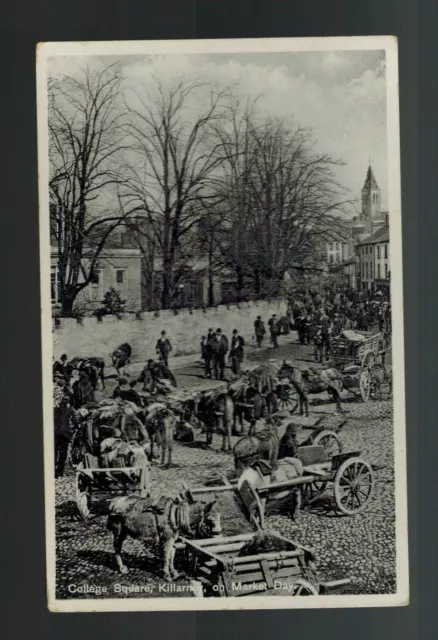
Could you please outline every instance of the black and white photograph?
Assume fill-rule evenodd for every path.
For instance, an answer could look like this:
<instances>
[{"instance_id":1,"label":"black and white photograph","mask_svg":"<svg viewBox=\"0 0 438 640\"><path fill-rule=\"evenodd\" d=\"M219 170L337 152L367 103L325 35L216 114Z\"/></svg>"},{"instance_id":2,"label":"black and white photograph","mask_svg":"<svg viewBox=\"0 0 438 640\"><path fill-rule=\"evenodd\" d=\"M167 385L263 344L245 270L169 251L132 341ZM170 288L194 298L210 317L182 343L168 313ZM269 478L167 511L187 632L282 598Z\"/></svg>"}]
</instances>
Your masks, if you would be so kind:
<instances>
[{"instance_id":1,"label":"black and white photograph","mask_svg":"<svg viewBox=\"0 0 438 640\"><path fill-rule=\"evenodd\" d=\"M397 39L381 36L345 38L42 43L37 48L39 200L42 315L46 534L48 606L53 611L127 611L401 606L409 603L404 374L402 254Z\"/></svg>"}]
</instances>

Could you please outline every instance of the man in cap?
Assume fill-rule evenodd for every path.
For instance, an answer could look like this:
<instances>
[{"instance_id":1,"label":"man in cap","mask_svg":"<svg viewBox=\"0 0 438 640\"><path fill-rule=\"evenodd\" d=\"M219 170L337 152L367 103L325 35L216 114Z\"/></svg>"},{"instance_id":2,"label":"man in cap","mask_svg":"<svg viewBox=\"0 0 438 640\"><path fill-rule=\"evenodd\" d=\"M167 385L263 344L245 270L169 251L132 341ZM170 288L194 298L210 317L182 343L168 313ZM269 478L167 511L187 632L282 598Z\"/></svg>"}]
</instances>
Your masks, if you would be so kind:
<instances>
[{"instance_id":1,"label":"man in cap","mask_svg":"<svg viewBox=\"0 0 438 640\"><path fill-rule=\"evenodd\" d=\"M240 372L240 366L243 361L244 357L244 350L245 342L242 336L239 335L237 330L235 328L232 335L230 355L231 364L231 368L234 374L238 376Z\"/></svg>"},{"instance_id":2,"label":"man in cap","mask_svg":"<svg viewBox=\"0 0 438 640\"><path fill-rule=\"evenodd\" d=\"M276 314L273 314L271 318L269 319L268 324L270 331L271 342L274 348L278 348L278 342L277 338L279 331L278 321L277 318Z\"/></svg>"},{"instance_id":3,"label":"man in cap","mask_svg":"<svg viewBox=\"0 0 438 640\"><path fill-rule=\"evenodd\" d=\"M166 367L168 367L168 359L169 355L172 350L172 347L170 342L166 335L166 331L162 331L161 336L158 340L156 346L156 352L159 356L160 360L163 362Z\"/></svg>"},{"instance_id":4,"label":"man in cap","mask_svg":"<svg viewBox=\"0 0 438 640\"><path fill-rule=\"evenodd\" d=\"M257 346L260 348L262 345L263 340L266 332L264 323L262 320L260 315L259 315L254 323L255 336L256 338Z\"/></svg>"},{"instance_id":5,"label":"man in cap","mask_svg":"<svg viewBox=\"0 0 438 640\"><path fill-rule=\"evenodd\" d=\"M209 328L207 335L205 340L203 354L204 352L204 378L211 378L212 374L211 370L211 366L215 345L215 336L212 328Z\"/></svg>"},{"instance_id":6,"label":"man in cap","mask_svg":"<svg viewBox=\"0 0 438 640\"><path fill-rule=\"evenodd\" d=\"M216 379L224 380L225 358L228 351L228 340L225 335L223 335L221 330L222 329L218 328L215 334L215 338L213 356L213 366L215 378Z\"/></svg>"}]
</instances>

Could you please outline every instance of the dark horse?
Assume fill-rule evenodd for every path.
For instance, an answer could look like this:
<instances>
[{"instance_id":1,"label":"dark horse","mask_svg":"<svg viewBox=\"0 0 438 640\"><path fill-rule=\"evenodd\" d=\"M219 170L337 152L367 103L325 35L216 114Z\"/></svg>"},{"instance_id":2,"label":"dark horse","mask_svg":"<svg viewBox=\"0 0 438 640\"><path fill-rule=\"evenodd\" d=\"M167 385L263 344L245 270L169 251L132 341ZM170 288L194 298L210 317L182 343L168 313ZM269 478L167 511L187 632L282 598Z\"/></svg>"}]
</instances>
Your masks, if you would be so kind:
<instances>
[{"instance_id":1,"label":"dark horse","mask_svg":"<svg viewBox=\"0 0 438 640\"><path fill-rule=\"evenodd\" d=\"M279 450L279 438L276 429L266 429L259 432L255 435L244 436L238 440L234 447L234 461L236 473L240 475L244 469L248 467L257 460L262 459L268 461L272 468L276 470Z\"/></svg>"},{"instance_id":2,"label":"dark horse","mask_svg":"<svg viewBox=\"0 0 438 640\"><path fill-rule=\"evenodd\" d=\"M261 418L265 418L270 416L276 412L278 404L276 395L272 392L262 393L255 387L251 385L244 385L237 389L230 388L228 392L234 403L233 430L236 432L237 421L240 425L240 435L243 435L243 419L250 423L249 432L249 436L253 433L256 422Z\"/></svg>"},{"instance_id":3,"label":"dark horse","mask_svg":"<svg viewBox=\"0 0 438 640\"><path fill-rule=\"evenodd\" d=\"M284 361L278 375L280 379L286 379L290 382L297 392L299 397L300 411L301 416L305 412L306 416L309 416L308 403L308 394L318 394L327 391L336 403L337 411L342 412L340 394L343 388L341 374L334 368L321 369L317 370L313 368L303 371Z\"/></svg>"},{"instance_id":4,"label":"dark horse","mask_svg":"<svg viewBox=\"0 0 438 640\"><path fill-rule=\"evenodd\" d=\"M216 393L206 392L202 392L198 397L187 400L183 405L181 416L181 421L192 422L195 418L205 427L207 447L212 444L212 436L214 431L223 437L222 450L227 451L231 451L231 435L234 413L234 405L230 396L224 392Z\"/></svg>"}]
</instances>

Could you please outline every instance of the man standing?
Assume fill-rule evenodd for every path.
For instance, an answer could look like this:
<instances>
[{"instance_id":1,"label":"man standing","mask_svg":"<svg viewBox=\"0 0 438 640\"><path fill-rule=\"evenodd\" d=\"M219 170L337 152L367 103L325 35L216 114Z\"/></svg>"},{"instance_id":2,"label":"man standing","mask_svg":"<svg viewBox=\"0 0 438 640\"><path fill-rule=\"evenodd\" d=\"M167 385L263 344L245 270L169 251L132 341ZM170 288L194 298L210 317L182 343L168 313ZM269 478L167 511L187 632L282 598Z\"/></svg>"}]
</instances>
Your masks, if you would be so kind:
<instances>
[{"instance_id":1,"label":"man standing","mask_svg":"<svg viewBox=\"0 0 438 640\"><path fill-rule=\"evenodd\" d=\"M216 332L215 337L213 356L213 364L215 379L224 380L225 358L228 351L228 341L225 335L222 335L222 331L219 327Z\"/></svg>"},{"instance_id":2,"label":"man standing","mask_svg":"<svg viewBox=\"0 0 438 640\"><path fill-rule=\"evenodd\" d=\"M279 328L278 326L278 322L276 314L273 314L269 321L268 320L268 325L270 329L270 333L271 343L273 346L273 348L278 348L278 340L277 340Z\"/></svg>"},{"instance_id":3,"label":"man standing","mask_svg":"<svg viewBox=\"0 0 438 640\"><path fill-rule=\"evenodd\" d=\"M255 335L257 344L258 347L261 348L265 333L266 333L264 323L261 318L261 316L257 316L257 318L254 324Z\"/></svg>"},{"instance_id":4,"label":"man standing","mask_svg":"<svg viewBox=\"0 0 438 640\"><path fill-rule=\"evenodd\" d=\"M156 352L159 356L160 360L163 362L166 367L168 367L168 359L169 355L172 350L171 344L169 340L166 336L166 332L162 330L160 339L158 339L156 347Z\"/></svg>"},{"instance_id":5,"label":"man standing","mask_svg":"<svg viewBox=\"0 0 438 640\"><path fill-rule=\"evenodd\" d=\"M64 396L59 405L54 408L54 429L55 451L55 478L63 477L67 457L69 444L72 436L72 423L76 421L75 415L68 398Z\"/></svg>"},{"instance_id":6,"label":"man standing","mask_svg":"<svg viewBox=\"0 0 438 640\"><path fill-rule=\"evenodd\" d=\"M68 364L68 358L66 354L61 354L60 360L56 360L53 364L53 368L52 369L53 375L57 374L67 379L71 372L71 368Z\"/></svg>"},{"instance_id":7,"label":"man standing","mask_svg":"<svg viewBox=\"0 0 438 640\"><path fill-rule=\"evenodd\" d=\"M234 374L238 376L240 372L240 368L244 358L244 350L245 342L243 338L239 335L237 330L235 329L232 336L230 356L231 364L231 368Z\"/></svg>"},{"instance_id":8,"label":"man standing","mask_svg":"<svg viewBox=\"0 0 438 640\"><path fill-rule=\"evenodd\" d=\"M211 369L211 365L213 357L215 346L215 336L212 328L209 328L205 341L204 346L204 378L211 378L212 374Z\"/></svg>"}]
</instances>

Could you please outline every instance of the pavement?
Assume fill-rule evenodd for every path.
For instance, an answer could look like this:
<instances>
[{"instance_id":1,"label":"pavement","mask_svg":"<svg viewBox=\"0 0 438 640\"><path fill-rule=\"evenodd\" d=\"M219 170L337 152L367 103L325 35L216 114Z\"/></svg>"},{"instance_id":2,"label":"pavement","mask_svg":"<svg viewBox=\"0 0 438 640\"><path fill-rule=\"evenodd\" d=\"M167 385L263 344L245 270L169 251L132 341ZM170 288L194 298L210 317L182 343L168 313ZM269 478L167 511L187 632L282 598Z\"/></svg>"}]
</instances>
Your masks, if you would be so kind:
<instances>
[{"instance_id":1,"label":"pavement","mask_svg":"<svg viewBox=\"0 0 438 640\"><path fill-rule=\"evenodd\" d=\"M297 542L314 547L318 560L317 566L322 579L352 578L352 583L329 593L369 594L390 593L396 591L393 426L392 401L371 401L366 403L343 394L343 406L346 411L347 424L342 428L341 437L344 451L360 451L363 458L372 464L375 472L375 489L372 499L364 511L354 516L342 516L333 511L333 486L329 484L323 498L303 511L296 522L291 517L287 500L281 503L272 501L267 507L267 527ZM106 531L105 518L98 502L93 500L94 515L86 523L79 518L75 503L75 474L69 471L66 476L55 481L57 549L57 593L59 598L72 597L68 585L96 584L107 587L109 597L145 597L145 594L117 592L115 585L158 585L160 568L154 553L144 549L138 541L126 540L124 547L124 558L130 570L125 577L116 572L111 535ZM164 469L154 462L152 470L153 496L177 490L182 480L192 487L220 482L222 474L232 477L234 472L232 455L220 452L221 438L214 436L212 448L208 449L198 442L190 445L175 442L173 454L174 466ZM312 361L312 347L297 344L294 333L281 337L279 349L247 349L247 365L253 366L271 359L290 359L303 368ZM220 501L223 518L224 536L252 530L231 494L221 494ZM219 383L203 379L201 366L194 360L173 367L180 387L203 387ZM323 417L325 427L336 427L340 420L326 394L311 397L309 405L312 420ZM153 597L166 597L166 593L154 590ZM91 597L77 593L74 597ZM238 438L232 437L233 445ZM188 583L183 577L181 583Z\"/></svg>"}]
</instances>

